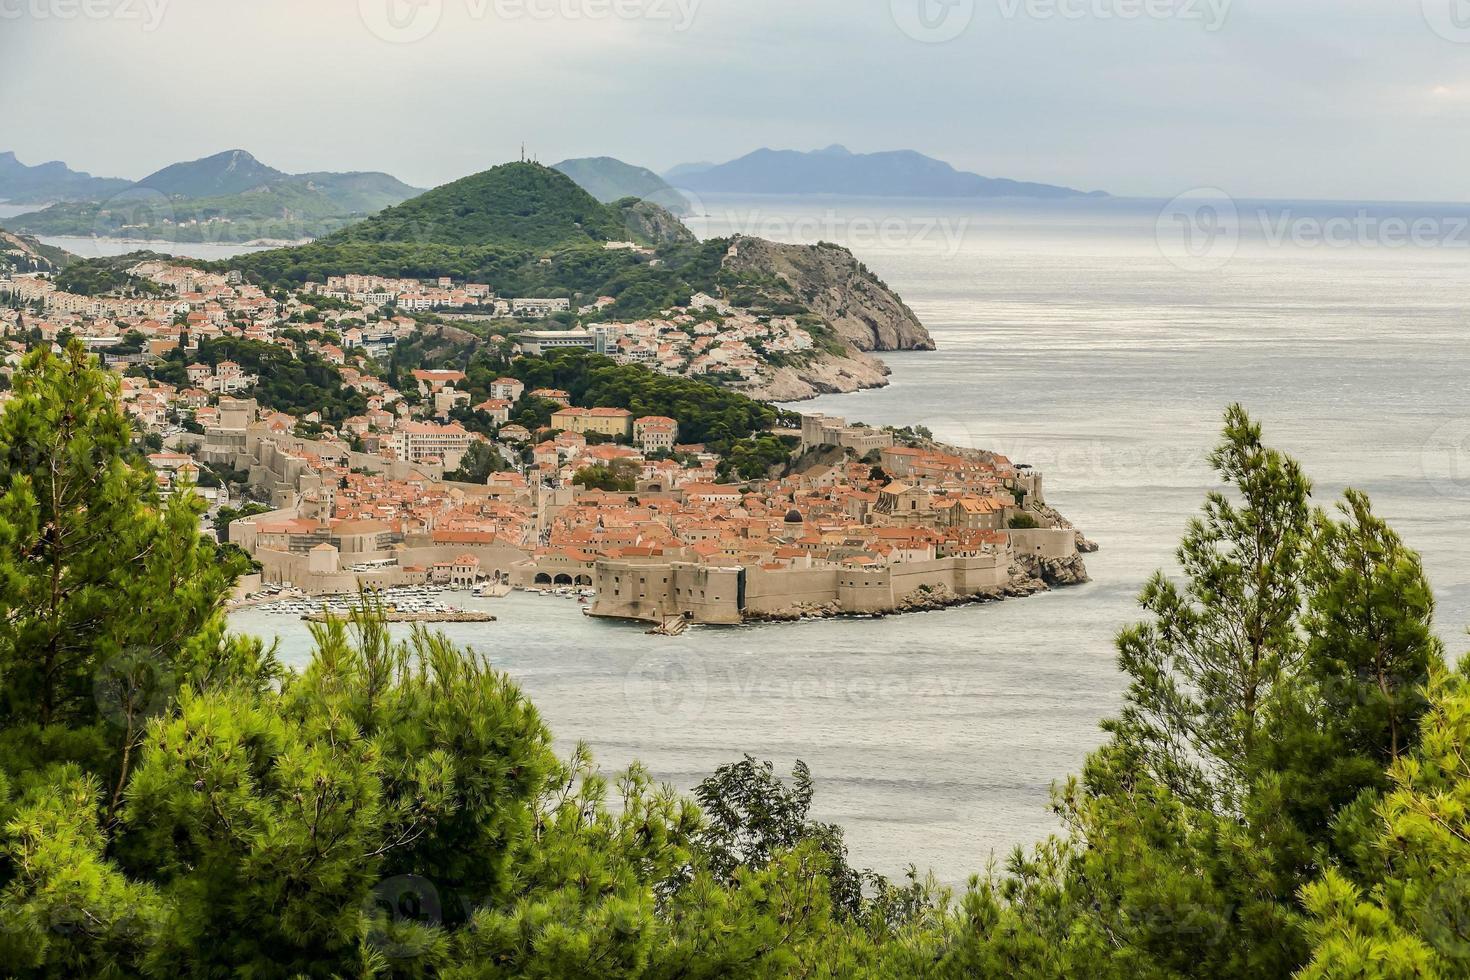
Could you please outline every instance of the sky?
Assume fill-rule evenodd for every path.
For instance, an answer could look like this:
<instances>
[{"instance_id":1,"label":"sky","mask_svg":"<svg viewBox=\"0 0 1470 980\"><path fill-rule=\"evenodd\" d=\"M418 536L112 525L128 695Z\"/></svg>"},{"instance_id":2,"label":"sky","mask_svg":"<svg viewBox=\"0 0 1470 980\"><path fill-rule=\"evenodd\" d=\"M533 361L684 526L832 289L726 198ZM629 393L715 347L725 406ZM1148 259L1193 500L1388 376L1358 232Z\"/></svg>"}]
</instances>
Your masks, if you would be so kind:
<instances>
[{"instance_id":1,"label":"sky","mask_svg":"<svg viewBox=\"0 0 1470 980\"><path fill-rule=\"evenodd\" d=\"M1217 188L1236 198L1470 201L1470 0L0 0L0 145L30 164L56 158L97 175L137 178L170 163L241 147L281 170L384 170L417 186L433 186L519 156L522 143L545 164L574 156L609 155L661 171L680 162L731 159L762 146L810 150L840 142L856 152L912 148L982 174L1165 199L1196 188Z\"/></svg>"}]
</instances>

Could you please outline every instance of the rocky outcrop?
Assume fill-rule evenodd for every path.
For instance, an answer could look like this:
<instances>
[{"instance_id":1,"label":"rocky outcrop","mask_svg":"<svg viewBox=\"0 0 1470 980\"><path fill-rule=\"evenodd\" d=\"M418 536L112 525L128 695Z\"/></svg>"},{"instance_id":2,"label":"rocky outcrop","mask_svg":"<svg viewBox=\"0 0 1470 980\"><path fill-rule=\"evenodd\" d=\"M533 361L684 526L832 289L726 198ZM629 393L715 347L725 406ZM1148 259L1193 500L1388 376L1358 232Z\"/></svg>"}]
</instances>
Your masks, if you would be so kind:
<instances>
[{"instance_id":1,"label":"rocky outcrop","mask_svg":"<svg viewBox=\"0 0 1470 980\"><path fill-rule=\"evenodd\" d=\"M808 245L781 244L742 235L733 239L722 267L739 278L759 281L767 292L785 292L785 299L801 305L828 322L837 335L860 351L933 350L934 341L909 306L843 247L827 243Z\"/></svg>"},{"instance_id":2,"label":"rocky outcrop","mask_svg":"<svg viewBox=\"0 0 1470 980\"><path fill-rule=\"evenodd\" d=\"M691 231L670 211L654 202L640 199L624 199L617 204L632 239L651 242L656 245L673 244L693 244L698 240Z\"/></svg>"},{"instance_id":3,"label":"rocky outcrop","mask_svg":"<svg viewBox=\"0 0 1470 980\"><path fill-rule=\"evenodd\" d=\"M33 272L56 272L78 258L59 248L44 245L32 236L12 233L0 227L0 271Z\"/></svg>"},{"instance_id":4,"label":"rocky outcrop","mask_svg":"<svg viewBox=\"0 0 1470 980\"><path fill-rule=\"evenodd\" d=\"M1074 554L1064 558L1044 558L1033 555L1018 555L1013 566L1013 579L1019 575L1038 580L1049 587L1058 586L1078 585L1091 581L1081 554Z\"/></svg>"},{"instance_id":5,"label":"rocky outcrop","mask_svg":"<svg viewBox=\"0 0 1470 980\"><path fill-rule=\"evenodd\" d=\"M779 402L804 400L824 394L843 393L886 386L889 370L880 360L853 349L846 355L824 354L798 367L779 367L762 376L758 383L740 390L755 399Z\"/></svg>"}]
</instances>

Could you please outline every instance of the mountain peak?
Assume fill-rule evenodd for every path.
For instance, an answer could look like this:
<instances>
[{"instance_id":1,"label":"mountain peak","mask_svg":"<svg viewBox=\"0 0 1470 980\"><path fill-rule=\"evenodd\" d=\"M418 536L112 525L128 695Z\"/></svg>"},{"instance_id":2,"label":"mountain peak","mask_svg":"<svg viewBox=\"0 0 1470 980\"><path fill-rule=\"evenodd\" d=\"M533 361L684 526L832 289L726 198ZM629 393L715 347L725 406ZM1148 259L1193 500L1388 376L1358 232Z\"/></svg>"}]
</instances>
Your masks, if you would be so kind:
<instances>
[{"instance_id":1,"label":"mountain peak","mask_svg":"<svg viewBox=\"0 0 1470 980\"><path fill-rule=\"evenodd\" d=\"M455 246L503 245L541 249L573 244L625 240L631 233L618 209L600 202L561 171L533 162L510 162L447 184L386 210L322 241L354 241L431 244Z\"/></svg>"},{"instance_id":2,"label":"mountain peak","mask_svg":"<svg viewBox=\"0 0 1470 980\"><path fill-rule=\"evenodd\" d=\"M840 195L882 197L1000 198L1019 197L1050 199L1092 196L1071 188L1040 183L988 177L958 170L947 163L910 150L855 154L838 144L819 150L809 151L762 149L727 163L705 168L682 167L669 171L669 179L678 187L700 193L737 193L785 195Z\"/></svg>"},{"instance_id":3,"label":"mountain peak","mask_svg":"<svg viewBox=\"0 0 1470 980\"><path fill-rule=\"evenodd\" d=\"M155 190L168 196L179 196L192 198L226 196L248 191L288 176L283 172L263 164L247 151L233 148L198 160L174 164L145 177L136 186Z\"/></svg>"}]
</instances>

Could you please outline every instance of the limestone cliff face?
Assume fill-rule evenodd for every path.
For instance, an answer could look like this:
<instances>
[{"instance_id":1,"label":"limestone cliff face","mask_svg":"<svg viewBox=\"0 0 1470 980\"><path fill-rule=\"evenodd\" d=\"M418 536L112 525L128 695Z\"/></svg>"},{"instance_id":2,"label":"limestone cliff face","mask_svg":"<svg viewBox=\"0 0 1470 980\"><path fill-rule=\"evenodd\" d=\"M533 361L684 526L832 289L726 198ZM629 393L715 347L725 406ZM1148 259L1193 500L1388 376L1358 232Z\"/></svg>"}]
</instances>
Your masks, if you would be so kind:
<instances>
[{"instance_id":1,"label":"limestone cliff face","mask_svg":"<svg viewBox=\"0 0 1470 980\"><path fill-rule=\"evenodd\" d=\"M836 333L860 351L933 350L933 339L908 305L843 247L825 243L813 246L781 244L742 235L732 240L731 248L723 263L724 269L740 276L759 279L776 290L784 289L792 301L798 302L830 323Z\"/></svg>"},{"instance_id":2,"label":"limestone cliff face","mask_svg":"<svg viewBox=\"0 0 1470 980\"><path fill-rule=\"evenodd\" d=\"M668 244L692 244L698 240L674 214L652 201L636 199L626 199L616 203L632 238L649 241L659 245Z\"/></svg>"},{"instance_id":3,"label":"limestone cliff face","mask_svg":"<svg viewBox=\"0 0 1470 980\"><path fill-rule=\"evenodd\" d=\"M777 368L757 384L740 390L751 397L774 402L801 401L825 394L842 393L886 386L889 370L882 362L868 354L852 349L848 355L825 354L797 368L789 367Z\"/></svg>"}]
</instances>

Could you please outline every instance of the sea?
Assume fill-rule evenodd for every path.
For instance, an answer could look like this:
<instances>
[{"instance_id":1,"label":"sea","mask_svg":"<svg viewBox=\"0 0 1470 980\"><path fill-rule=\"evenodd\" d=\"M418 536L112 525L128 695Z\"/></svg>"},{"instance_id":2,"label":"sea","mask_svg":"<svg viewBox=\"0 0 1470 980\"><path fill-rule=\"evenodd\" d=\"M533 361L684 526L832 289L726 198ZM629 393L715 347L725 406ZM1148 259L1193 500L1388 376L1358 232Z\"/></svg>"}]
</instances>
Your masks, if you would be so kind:
<instances>
[{"instance_id":1,"label":"sea","mask_svg":"<svg viewBox=\"0 0 1470 980\"><path fill-rule=\"evenodd\" d=\"M1053 785L1076 771L1101 738L1098 723L1118 710L1124 682L1115 668L1115 634L1140 616L1135 597L1149 574L1173 571L1176 542L1216 481L1206 461L1227 404L1241 402L1263 426L1267 440L1302 461L1320 507L1331 508L1346 486L1360 487L1422 558L1438 595L1437 628L1453 655L1465 650L1470 596L1470 205L1242 201L1204 190L1170 201L1094 199L1048 203L709 197L689 223L701 236L747 233L790 242L843 243L904 298L933 334L937 351L884 354L893 382L884 389L823 397L794 407L876 424L924 425L945 441L997 450L1044 473L1046 497L1102 548L1086 560L1093 581L1033 598L885 619L694 629L675 639L647 637L640 627L585 619L575 601L520 593L484 603L500 621L444 627L513 676L534 700L564 753L585 741L610 772L637 761L682 790L747 753L787 771L802 759L817 779L813 816L843 826L854 863L893 875L911 866L953 884L1059 829L1049 805ZM235 629L276 638L287 663L304 664L312 644L304 623L250 609L231 616Z\"/></svg>"}]
</instances>

